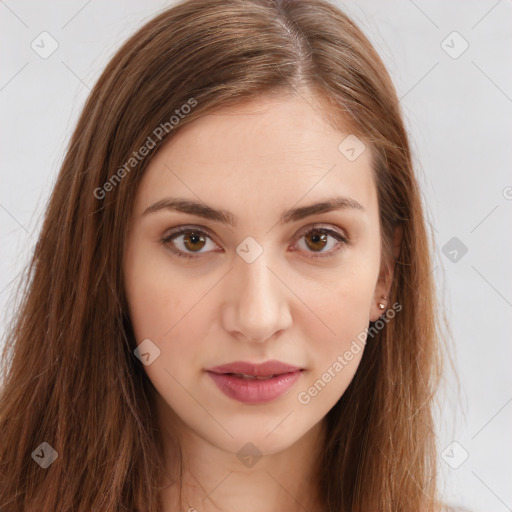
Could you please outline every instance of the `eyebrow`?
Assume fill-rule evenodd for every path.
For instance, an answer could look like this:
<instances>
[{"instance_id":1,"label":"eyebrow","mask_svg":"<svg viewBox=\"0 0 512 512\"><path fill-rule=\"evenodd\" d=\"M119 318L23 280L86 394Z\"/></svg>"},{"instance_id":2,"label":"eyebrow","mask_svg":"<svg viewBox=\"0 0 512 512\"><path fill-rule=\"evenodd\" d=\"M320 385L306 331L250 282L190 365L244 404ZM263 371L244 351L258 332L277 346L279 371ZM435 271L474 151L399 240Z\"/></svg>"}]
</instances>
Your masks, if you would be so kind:
<instances>
[{"instance_id":1,"label":"eyebrow","mask_svg":"<svg viewBox=\"0 0 512 512\"><path fill-rule=\"evenodd\" d=\"M162 210L170 210L194 215L230 226L235 226L233 213L225 210L214 208L203 203L188 199L172 198L165 198L146 208L142 215L143 216ZM364 207L357 201L352 198L337 196L314 204L286 210L281 215L280 220L280 224L288 223L300 220L312 215L338 210L344 210L349 209L365 211Z\"/></svg>"}]
</instances>

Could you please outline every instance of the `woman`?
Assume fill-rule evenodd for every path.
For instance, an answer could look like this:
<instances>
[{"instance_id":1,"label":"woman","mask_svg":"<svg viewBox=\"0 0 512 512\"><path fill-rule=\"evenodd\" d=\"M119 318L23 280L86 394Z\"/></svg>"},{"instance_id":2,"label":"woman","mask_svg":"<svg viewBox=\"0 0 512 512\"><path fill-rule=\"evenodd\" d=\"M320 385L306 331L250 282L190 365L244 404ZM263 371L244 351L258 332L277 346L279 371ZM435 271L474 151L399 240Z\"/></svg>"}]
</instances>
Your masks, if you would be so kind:
<instances>
[{"instance_id":1,"label":"woman","mask_svg":"<svg viewBox=\"0 0 512 512\"><path fill-rule=\"evenodd\" d=\"M367 39L345 14L324 0L187 0L168 9L143 26L114 56L89 96L68 147L27 276L26 293L4 353L5 376L1 390L0 507L5 511L156 511L192 510L433 511L442 509L436 491L436 457L431 406L440 373L438 320L425 220L397 95L385 67Z\"/></svg>"}]
</instances>

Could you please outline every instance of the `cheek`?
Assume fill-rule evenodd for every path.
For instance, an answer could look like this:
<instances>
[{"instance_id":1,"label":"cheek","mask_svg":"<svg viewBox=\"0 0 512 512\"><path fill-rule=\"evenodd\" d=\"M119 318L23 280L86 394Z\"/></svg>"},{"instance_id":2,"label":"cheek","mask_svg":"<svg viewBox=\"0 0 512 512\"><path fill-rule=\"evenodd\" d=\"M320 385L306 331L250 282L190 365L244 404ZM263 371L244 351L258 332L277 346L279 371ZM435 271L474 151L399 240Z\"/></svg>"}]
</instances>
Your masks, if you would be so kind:
<instances>
[{"instance_id":1,"label":"cheek","mask_svg":"<svg viewBox=\"0 0 512 512\"><path fill-rule=\"evenodd\" d=\"M198 341L204 338L207 325L206 315L201 313L202 301L210 285L192 286L189 279L171 270L164 256L152 257L149 251L145 252L139 247L128 253L124 267L125 285L131 320L137 345L148 338L161 352L150 365L145 365L144 369L156 387L168 388L173 385L172 375L181 383L185 384L190 375L191 362L197 361L201 351Z\"/></svg>"},{"instance_id":2,"label":"cheek","mask_svg":"<svg viewBox=\"0 0 512 512\"><path fill-rule=\"evenodd\" d=\"M146 242L129 244L124 265L124 273L125 285L131 320L137 343L147 338L154 339L157 343L173 325L176 321L176 317L183 307L188 288L181 283L180 278L169 271L169 266L164 266L160 251L156 251Z\"/></svg>"},{"instance_id":3,"label":"cheek","mask_svg":"<svg viewBox=\"0 0 512 512\"><path fill-rule=\"evenodd\" d=\"M309 343L307 348L310 365L303 384L297 391L297 402L311 414L318 417L325 415L331 409L344 393L354 377L361 360L365 346L365 333L369 321L367 296L354 297L353 293L338 294L339 301L331 301L326 303L322 319L329 328L324 328L320 331L309 330L306 334Z\"/></svg>"},{"instance_id":4,"label":"cheek","mask_svg":"<svg viewBox=\"0 0 512 512\"><path fill-rule=\"evenodd\" d=\"M143 257L127 265L127 279L126 284L130 313L137 343L149 338L158 348L159 354L150 364L142 366L157 393L162 415L178 429L182 422L201 432L201 425L208 425L210 432L216 428L202 406L204 402L196 388L203 378L201 361L206 351L200 340L206 339L209 322L207 315L208 300L202 300L212 283L206 283L204 289L191 285L190 280L171 272L168 266L162 269L162 264L155 260L150 264Z\"/></svg>"},{"instance_id":5,"label":"cheek","mask_svg":"<svg viewBox=\"0 0 512 512\"><path fill-rule=\"evenodd\" d=\"M358 262L353 264L350 272L341 273L339 279L328 284L323 283L322 289L310 294L306 303L310 310L315 312L318 318L314 318L311 312L305 312L301 327L305 332L305 339L309 340L307 349L311 370L305 384L299 391L305 393L303 401L299 393L298 402L304 404L315 401L315 407L330 409L345 391L355 374L361 360L365 346L366 334L370 318L370 308L377 277L377 262L370 258L358 258Z\"/></svg>"},{"instance_id":6,"label":"cheek","mask_svg":"<svg viewBox=\"0 0 512 512\"><path fill-rule=\"evenodd\" d=\"M302 324L316 330L317 336L310 332L310 339L320 338L322 347L328 350L337 347L343 347L349 338L357 334L368 325L370 317L370 309L373 298L377 276L376 264L367 258L358 258L355 254L353 258L357 263L346 260L335 277L331 275L329 280L320 280L318 286L313 287L306 283L302 287L303 293L301 297L308 311L304 311L304 319L309 321L298 320Z\"/></svg>"}]
</instances>

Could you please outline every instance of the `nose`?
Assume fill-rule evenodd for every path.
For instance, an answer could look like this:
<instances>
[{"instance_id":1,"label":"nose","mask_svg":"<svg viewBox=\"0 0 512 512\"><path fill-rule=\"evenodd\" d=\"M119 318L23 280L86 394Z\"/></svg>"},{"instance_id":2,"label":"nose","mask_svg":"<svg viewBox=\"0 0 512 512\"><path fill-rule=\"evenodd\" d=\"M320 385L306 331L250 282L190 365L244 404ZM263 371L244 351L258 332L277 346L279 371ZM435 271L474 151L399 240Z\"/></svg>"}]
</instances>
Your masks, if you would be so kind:
<instances>
[{"instance_id":1,"label":"nose","mask_svg":"<svg viewBox=\"0 0 512 512\"><path fill-rule=\"evenodd\" d=\"M263 342L291 326L292 318L288 301L291 293L284 283L285 279L280 278L277 272L272 268L272 264L264 251L254 262L248 263L241 258L235 259L235 268L230 273L226 291L223 315L225 329L240 340L255 342Z\"/></svg>"}]
</instances>

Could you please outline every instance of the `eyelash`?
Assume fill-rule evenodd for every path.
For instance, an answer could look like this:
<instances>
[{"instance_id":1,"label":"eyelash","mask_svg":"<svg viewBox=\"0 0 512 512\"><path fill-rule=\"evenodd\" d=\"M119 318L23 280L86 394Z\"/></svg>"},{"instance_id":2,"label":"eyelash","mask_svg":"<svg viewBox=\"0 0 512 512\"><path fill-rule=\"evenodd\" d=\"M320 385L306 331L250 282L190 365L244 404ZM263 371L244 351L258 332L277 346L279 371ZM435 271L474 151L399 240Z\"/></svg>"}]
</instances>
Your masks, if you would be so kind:
<instances>
[{"instance_id":1,"label":"eyelash","mask_svg":"<svg viewBox=\"0 0 512 512\"><path fill-rule=\"evenodd\" d=\"M209 233L203 229L201 229L191 226L184 226L176 229L161 240L162 244L166 245L168 249L179 257L184 257L190 260L200 257L202 253L193 254L184 252L178 249L171 243L172 239L179 235L192 232L199 235L204 235L209 238L212 239ZM324 253L314 253L309 256L304 256L308 259L313 259L331 257L340 250L344 246L350 245L350 240L346 237L342 236L339 232L329 228L313 226L301 235L298 240L312 232L320 234L326 234L332 237L339 242L338 247Z\"/></svg>"}]
</instances>

